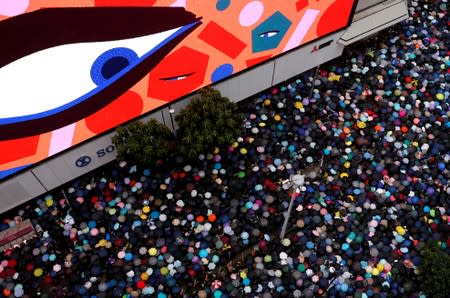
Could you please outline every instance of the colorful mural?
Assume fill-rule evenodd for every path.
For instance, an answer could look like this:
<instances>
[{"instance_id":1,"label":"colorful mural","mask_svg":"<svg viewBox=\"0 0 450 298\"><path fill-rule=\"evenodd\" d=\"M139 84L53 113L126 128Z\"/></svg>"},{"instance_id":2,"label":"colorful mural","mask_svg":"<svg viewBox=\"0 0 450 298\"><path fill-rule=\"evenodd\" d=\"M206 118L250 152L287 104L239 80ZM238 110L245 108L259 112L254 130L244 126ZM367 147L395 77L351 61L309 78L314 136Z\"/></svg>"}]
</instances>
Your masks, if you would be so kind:
<instances>
[{"instance_id":1,"label":"colorful mural","mask_svg":"<svg viewBox=\"0 0 450 298\"><path fill-rule=\"evenodd\" d=\"M55 154L190 93L202 87L221 80L278 55L347 26L356 0L286 0L280 1L182 0L4 0L0 2L0 35L3 40L0 55L0 178Z\"/></svg>"}]
</instances>

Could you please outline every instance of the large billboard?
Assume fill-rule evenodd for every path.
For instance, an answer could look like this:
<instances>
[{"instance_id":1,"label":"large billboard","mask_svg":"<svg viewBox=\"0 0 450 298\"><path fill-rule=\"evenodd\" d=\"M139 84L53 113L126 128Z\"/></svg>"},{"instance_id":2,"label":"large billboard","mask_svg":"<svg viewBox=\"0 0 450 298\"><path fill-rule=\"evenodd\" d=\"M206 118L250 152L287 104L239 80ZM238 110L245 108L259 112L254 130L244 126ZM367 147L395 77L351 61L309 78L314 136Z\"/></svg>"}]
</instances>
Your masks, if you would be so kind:
<instances>
[{"instance_id":1,"label":"large billboard","mask_svg":"<svg viewBox=\"0 0 450 298\"><path fill-rule=\"evenodd\" d=\"M356 0L258 0L254 1L210 0L88 0L71 1L51 0L2 0L0 4L0 35L2 42L0 49L0 179L107 131L119 125L167 104L202 87L222 80L300 46L349 26Z\"/></svg>"}]
</instances>

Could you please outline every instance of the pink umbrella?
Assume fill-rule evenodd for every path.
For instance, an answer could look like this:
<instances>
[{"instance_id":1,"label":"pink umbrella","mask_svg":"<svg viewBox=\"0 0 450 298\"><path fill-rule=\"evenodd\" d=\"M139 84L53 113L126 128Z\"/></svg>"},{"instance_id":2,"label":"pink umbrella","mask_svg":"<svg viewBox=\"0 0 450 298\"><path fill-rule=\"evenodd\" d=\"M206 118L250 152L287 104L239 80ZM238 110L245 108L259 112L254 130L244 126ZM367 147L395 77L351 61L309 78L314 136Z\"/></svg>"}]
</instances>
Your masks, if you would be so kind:
<instances>
[{"instance_id":1,"label":"pink umbrella","mask_svg":"<svg viewBox=\"0 0 450 298\"><path fill-rule=\"evenodd\" d=\"M213 290L219 289L222 285L222 282L219 280L214 280L211 286Z\"/></svg>"}]
</instances>

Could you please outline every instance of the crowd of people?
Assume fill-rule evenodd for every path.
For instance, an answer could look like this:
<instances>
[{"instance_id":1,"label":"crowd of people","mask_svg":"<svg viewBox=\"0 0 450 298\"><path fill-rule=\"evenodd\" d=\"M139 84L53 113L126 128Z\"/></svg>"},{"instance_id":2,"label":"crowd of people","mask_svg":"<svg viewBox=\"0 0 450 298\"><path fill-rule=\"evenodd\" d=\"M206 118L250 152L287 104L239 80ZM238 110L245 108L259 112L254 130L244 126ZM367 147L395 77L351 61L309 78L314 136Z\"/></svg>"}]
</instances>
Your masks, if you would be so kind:
<instances>
[{"instance_id":1,"label":"crowd of people","mask_svg":"<svg viewBox=\"0 0 450 298\"><path fill-rule=\"evenodd\" d=\"M246 116L242 136L227 148L218 148L200 155L195 161L178 156L153 169L118 161L6 214L1 216L0 231L10 228L20 219L30 219L39 235L17 248L0 253L0 297L176 297L423 297L417 278L417 269L423 259L420 252L428 241L437 241L442 250L450 254L450 90L449 27L446 1L410 0L409 5L410 18L387 31L347 49L343 56L241 103L241 107ZM289 178L298 173L305 174L305 181L296 194L289 184ZM284 239L279 239L285 213L291 200L294 204Z\"/></svg>"}]
</instances>

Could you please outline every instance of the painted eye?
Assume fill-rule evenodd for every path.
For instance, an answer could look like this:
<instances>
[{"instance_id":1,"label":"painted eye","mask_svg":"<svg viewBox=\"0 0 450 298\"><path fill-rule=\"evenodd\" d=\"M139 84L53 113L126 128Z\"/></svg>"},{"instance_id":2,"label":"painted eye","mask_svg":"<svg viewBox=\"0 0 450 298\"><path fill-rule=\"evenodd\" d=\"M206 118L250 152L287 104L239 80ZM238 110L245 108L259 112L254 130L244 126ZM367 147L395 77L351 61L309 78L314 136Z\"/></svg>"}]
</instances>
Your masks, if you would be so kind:
<instances>
[{"instance_id":1,"label":"painted eye","mask_svg":"<svg viewBox=\"0 0 450 298\"><path fill-rule=\"evenodd\" d=\"M160 80L167 81L176 81L183 80L194 74L195 73L188 73L190 74L186 74L172 77L160 78Z\"/></svg>"},{"instance_id":2,"label":"painted eye","mask_svg":"<svg viewBox=\"0 0 450 298\"><path fill-rule=\"evenodd\" d=\"M198 17L182 8L166 7L71 7L69 8L44 8L0 22L0 35L3 42L0 48L0 140L25 137L54 130L88 117L113 101L135 84L147 74L201 23ZM32 26L29 31L23 29Z\"/></svg>"},{"instance_id":3,"label":"painted eye","mask_svg":"<svg viewBox=\"0 0 450 298\"><path fill-rule=\"evenodd\" d=\"M106 88L161 48L187 28L181 27L159 33L127 39L110 41L68 44L52 47L26 56L0 68L0 82L1 98L9 98L0 102L0 124L5 124L31 120L51 114L56 114L80 103ZM19 88L19 86L26 86L26 88Z\"/></svg>"},{"instance_id":4,"label":"painted eye","mask_svg":"<svg viewBox=\"0 0 450 298\"><path fill-rule=\"evenodd\" d=\"M275 30L274 31L270 31L264 32L259 34L259 37L264 38L269 38L275 36L280 32Z\"/></svg>"}]
</instances>

